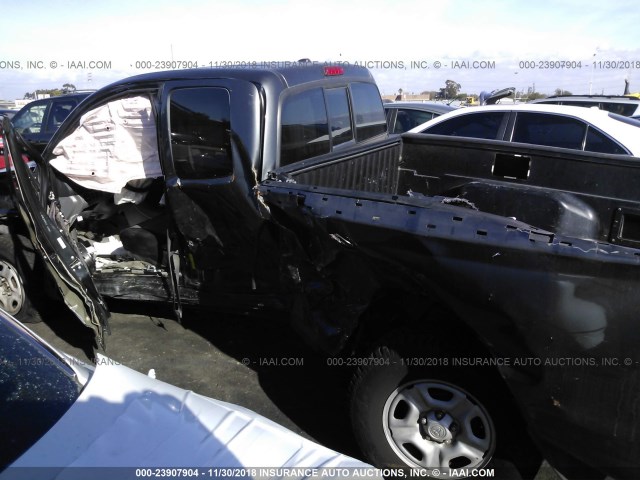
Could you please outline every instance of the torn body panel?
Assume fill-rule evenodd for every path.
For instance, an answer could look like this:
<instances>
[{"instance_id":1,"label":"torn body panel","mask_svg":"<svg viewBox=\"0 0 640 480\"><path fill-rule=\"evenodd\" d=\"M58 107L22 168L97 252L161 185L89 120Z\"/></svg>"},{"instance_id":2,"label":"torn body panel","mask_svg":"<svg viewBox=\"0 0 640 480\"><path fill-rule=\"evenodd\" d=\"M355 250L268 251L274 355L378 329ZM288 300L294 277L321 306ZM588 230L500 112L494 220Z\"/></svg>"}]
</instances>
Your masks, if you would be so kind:
<instances>
[{"instance_id":1,"label":"torn body panel","mask_svg":"<svg viewBox=\"0 0 640 480\"><path fill-rule=\"evenodd\" d=\"M42 190L48 192L41 203L47 207L60 236L69 243L86 265L88 278L96 285L96 292L109 297L142 301L173 301L177 311L181 304L246 312L261 308L287 308L284 298L290 291L289 273L282 279L279 259L283 257L276 227L270 224L268 211L255 195L256 163L260 161L262 98L254 84L237 80L221 79L208 81L167 82L163 89L151 88L98 99L86 107L86 113L70 119L73 125L54 138L55 143L41 169L47 181Z\"/></svg>"},{"instance_id":2,"label":"torn body panel","mask_svg":"<svg viewBox=\"0 0 640 480\"><path fill-rule=\"evenodd\" d=\"M369 259L372 268L339 272L345 284L356 283L361 279L384 286L391 276L407 278L414 291L419 287L426 303L431 302L433 295L475 331L496 358L510 359L503 372L530 422L535 422L538 440L574 448L570 452L581 458L587 450L596 465L610 465L612 457L620 467L634 466L636 454L640 445L636 430L637 422L624 420L640 416L640 373L636 363L639 335L636 320L640 259L640 250L556 235L514 220L470 209L443 204L439 197L401 197L350 192L267 181L261 188L267 203L277 206L301 225L306 224L328 236L338 235ZM356 328L349 318L334 316L332 327L346 336ZM313 316L306 316L296 328L313 333L320 330ZM614 358L620 363L620 368L608 369L604 366ZM598 417L597 425L580 419ZM602 441L584 442L581 438L598 438Z\"/></svg>"},{"instance_id":3,"label":"torn body panel","mask_svg":"<svg viewBox=\"0 0 640 480\"><path fill-rule=\"evenodd\" d=\"M21 161L13 162L13 158L21 158L21 142L6 120L4 126L8 148L8 157L13 181L15 185L15 201L16 207L28 230L32 243L41 254L59 289L66 304L83 323L94 330L99 344L104 345L104 335L108 330L109 312L103 300L95 287L88 267L80 254L64 234L58 223L63 220L55 202L49 199L48 190L42 188L46 169L40 161L34 173ZM49 201L49 209L43 206ZM32 187L39 184L38 189ZM41 196L47 195L46 199Z\"/></svg>"}]
</instances>

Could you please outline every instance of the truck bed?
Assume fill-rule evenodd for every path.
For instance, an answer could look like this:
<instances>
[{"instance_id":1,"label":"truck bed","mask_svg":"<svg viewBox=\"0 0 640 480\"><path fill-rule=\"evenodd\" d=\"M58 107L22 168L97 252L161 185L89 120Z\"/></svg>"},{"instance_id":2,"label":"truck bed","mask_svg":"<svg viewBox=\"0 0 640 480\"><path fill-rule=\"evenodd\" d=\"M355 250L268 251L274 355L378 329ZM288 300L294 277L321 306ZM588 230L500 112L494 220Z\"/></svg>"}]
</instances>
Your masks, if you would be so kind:
<instances>
[{"instance_id":1,"label":"truck bed","mask_svg":"<svg viewBox=\"0 0 640 480\"><path fill-rule=\"evenodd\" d=\"M360 283L422 295L425 303L438 302L473 330L495 358L510 359L500 370L529 421L535 423L538 443L571 446L569 454L592 459L592 464L603 465L615 458L615 468L633 467L638 446L635 420L640 414L638 400L640 380L637 347L640 341L637 294L640 281L639 177L640 159L489 141L407 134L399 144L389 144L387 150L396 150L397 183L386 192L348 188L358 184L341 179L317 183L324 169L367 172L367 159L341 167L336 164L307 166L303 172L288 171L289 182L268 181L259 190L276 215L285 216L301 239L308 231L325 237L308 245L309 256L321 259L333 241L346 253L362 259L347 270L353 286ZM338 349L355 326L345 317L333 317L335 323L298 327L309 332L337 332L332 342L325 340L325 347ZM577 420L598 417L597 428ZM391 165L383 173L391 176Z\"/></svg>"}]
</instances>

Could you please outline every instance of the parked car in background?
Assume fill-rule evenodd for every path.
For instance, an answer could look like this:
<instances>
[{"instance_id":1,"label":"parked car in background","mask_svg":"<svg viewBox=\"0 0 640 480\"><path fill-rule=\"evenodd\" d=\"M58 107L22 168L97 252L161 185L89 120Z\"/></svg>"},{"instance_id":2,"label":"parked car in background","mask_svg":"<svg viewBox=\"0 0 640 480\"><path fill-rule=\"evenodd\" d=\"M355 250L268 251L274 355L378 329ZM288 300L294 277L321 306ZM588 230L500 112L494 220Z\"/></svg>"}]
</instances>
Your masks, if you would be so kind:
<instances>
[{"instance_id":1,"label":"parked car in background","mask_svg":"<svg viewBox=\"0 0 640 480\"><path fill-rule=\"evenodd\" d=\"M77 93L51 97L34 101L29 103L19 110L12 119L12 122L18 132L36 149L41 152L63 121L78 104L93 92L79 92Z\"/></svg>"},{"instance_id":2,"label":"parked car in background","mask_svg":"<svg viewBox=\"0 0 640 480\"><path fill-rule=\"evenodd\" d=\"M516 104L484 106L453 111L436 118L411 130L410 133L423 133L507 141L587 151L592 152L640 156L640 121L597 109L588 109L577 107L553 105Z\"/></svg>"},{"instance_id":3,"label":"parked car in background","mask_svg":"<svg viewBox=\"0 0 640 480\"><path fill-rule=\"evenodd\" d=\"M403 133L417 126L443 114L456 109L456 107L440 102L390 102L384 104L385 111L389 128L389 133L398 134Z\"/></svg>"},{"instance_id":4,"label":"parked car in background","mask_svg":"<svg viewBox=\"0 0 640 480\"><path fill-rule=\"evenodd\" d=\"M559 96L552 96L541 99L534 100L530 103L543 104L550 104L585 107L596 107L600 109L626 116L635 117L640 116L640 98L632 96L628 96L622 95L618 96L602 95L561 95Z\"/></svg>"},{"instance_id":5,"label":"parked car in background","mask_svg":"<svg viewBox=\"0 0 640 480\"><path fill-rule=\"evenodd\" d=\"M292 467L303 469L321 468L372 467L313 442L245 408L199 395L155 379L154 374L144 375L99 355L95 365L89 365L58 351L5 312L0 310L0 414L0 478L67 478L71 475L83 476L83 467L124 467L183 468L195 475L196 468L269 468ZM94 478L121 478L122 472L92 468L89 477ZM180 474L167 474L171 479ZM291 478L302 478L294 473Z\"/></svg>"}]
</instances>

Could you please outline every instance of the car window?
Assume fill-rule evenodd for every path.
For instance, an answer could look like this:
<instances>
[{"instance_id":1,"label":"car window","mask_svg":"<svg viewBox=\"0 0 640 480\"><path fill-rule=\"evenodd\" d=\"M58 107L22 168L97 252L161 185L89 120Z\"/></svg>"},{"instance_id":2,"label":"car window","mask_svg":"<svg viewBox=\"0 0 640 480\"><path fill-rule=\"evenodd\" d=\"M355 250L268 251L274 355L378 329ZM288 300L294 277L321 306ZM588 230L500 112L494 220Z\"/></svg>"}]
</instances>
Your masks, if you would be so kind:
<instances>
[{"instance_id":1,"label":"car window","mask_svg":"<svg viewBox=\"0 0 640 480\"><path fill-rule=\"evenodd\" d=\"M316 88L288 96L282 105L281 122L281 148L280 159L281 165L285 165L326 153L330 152L329 127L322 88Z\"/></svg>"},{"instance_id":2,"label":"car window","mask_svg":"<svg viewBox=\"0 0 640 480\"><path fill-rule=\"evenodd\" d=\"M381 98L376 86L368 83L352 83L351 86L352 97L356 128L356 140L359 142L387 132L387 124Z\"/></svg>"},{"instance_id":3,"label":"car window","mask_svg":"<svg viewBox=\"0 0 640 480\"><path fill-rule=\"evenodd\" d=\"M466 137L486 139L497 139L506 112L474 112L467 114L463 114L441 122L427 129L423 133Z\"/></svg>"},{"instance_id":4,"label":"car window","mask_svg":"<svg viewBox=\"0 0 640 480\"><path fill-rule=\"evenodd\" d=\"M555 104L559 104L567 106L574 106L590 108L595 107L600 108L600 106L599 102L577 101L565 101L561 102L554 102ZM550 103L552 102L547 102Z\"/></svg>"},{"instance_id":5,"label":"car window","mask_svg":"<svg viewBox=\"0 0 640 480\"><path fill-rule=\"evenodd\" d=\"M587 134L584 150L601 153L618 154L628 154L627 150L616 142L597 130L589 126Z\"/></svg>"},{"instance_id":6,"label":"car window","mask_svg":"<svg viewBox=\"0 0 640 480\"><path fill-rule=\"evenodd\" d=\"M77 104L77 101L73 100L62 100L58 101L55 101L51 104L46 127L45 132L51 133L55 132Z\"/></svg>"},{"instance_id":7,"label":"car window","mask_svg":"<svg viewBox=\"0 0 640 480\"><path fill-rule=\"evenodd\" d=\"M359 142L387 132L387 121L381 98L376 86L372 84L355 82L348 87L329 88L331 89L314 88L288 95L283 102L281 114L280 165L282 166L328 153L336 146L354 140L353 122L355 125L355 140Z\"/></svg>"},{"instance_id":8,"label":"car window","mask_svg":"<svg viewBox=\"0 0 640 480\"><path fill-rule=\"evenodd\" d=\"M548 146L582 150L587 125L580 120L560 115L540 113L519 112L517 115L515 125L512 141L517 142Z\"/></svg>"},{"instance_id":9,"label":"car window","mask_svg":"<svg viewBox=\"0 0 640 480\"><path fill-rule=\"evenodd\" d=\"M634 104L629 104L614 102L602 102L600 108L609 112L610 112L625 116L629 116L633 115L638 107L638 105Z\"/></svg>"},{"instance_id":10,"label":"car window","mask_svg":"<svg viewBox=\"0 0 640 480\"><path fill-rule=\"evenodd\" d=\"M233 171L230 144L230 97L227 89L214 87L186 88L173 91L170 97L170 121L172 154L176 173L182 179L195 179L216 178L230 176Z\"/></svg>"},{"instance_id":11,"label":"car window","mask_svg":"<svg viewBox=\"0 0 640 480\"><path fill-rule=\"evenodd\" d=\"M38 103L29 107L21 112L20 115L17 115L11 120L19 133L25 134L31 134L40 133L46 110L46 103Z\"/></svg>"},{"instance_id":12,"label":"car window","mask_svg":"<svg viewBox=\"0 0 640 480\"><path fill-rule=\"evenodd\" d=\"M630 116L634 115L640 104L634 103L627 103L620 101L619 102L609 101L611 102L595 100L572 100L554 100L556 101L548 100L534 103L557 104L568 106L574 106L590 108L595 107L610 112L625 116Z\"/></svg>"},{"instance_id":13,"label":"car window","mask_svg":"<svg viewBox=\"0 0 640 480\"><path fill-rule=\"evenodd\" d=\"M14 461L53 426L71 406L80 394L81 386L75 379L75 373L71 368L30 337L21 332L19 328L0 318L0 398L0 435L3 440L0 452L0 469Z\"/></svg>"},{"instance_id":14,"label":"car window","mask_svg":"<svg viewBox=\"0 0 640 480\"><path fill-rule=\"evenodd\" d=\"M332 141L333 146L335 146L353 140L353 131L351 127L351 121L349 109L349 101L346 87L339 88L327 89L325 93L326 97Z\"/></svg>"},{"instance_id":15,"label":"car window","mask_svg":"<svg viewBox=\"0 0 640 480\"><path fill-rule=\"evenodd\" d=\"M397 109L393 108L385 108L385 115L388 123L390 121L392 113L397 111Z\"/></svg>"},{"instance_id":16,"label":"car window","mask_svg":"<svg viewBox=\"0 0 640 480\"><path fill-rule=\"evenodd\" d=\"M393 133L403 133L430 120L438 115L431 112L421 110L403 109L398 109L395 126L394 127Z\"/></svg>"}]
</instances>

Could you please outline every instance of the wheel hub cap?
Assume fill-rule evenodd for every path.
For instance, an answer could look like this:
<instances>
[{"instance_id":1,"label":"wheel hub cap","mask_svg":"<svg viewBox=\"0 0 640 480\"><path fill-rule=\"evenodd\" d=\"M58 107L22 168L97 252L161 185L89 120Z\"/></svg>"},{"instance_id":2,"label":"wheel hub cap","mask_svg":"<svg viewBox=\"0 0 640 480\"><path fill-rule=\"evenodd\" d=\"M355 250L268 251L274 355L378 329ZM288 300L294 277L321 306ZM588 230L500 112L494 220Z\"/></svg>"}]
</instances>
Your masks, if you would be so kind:
<instances>
[{"instance_id":1,"label":"wheel hub cap","mask_svg":"<svg viewBox=\"0 0 640 480\"><path fill-rule=\"evenodd\" d=\"M0 261L0 306L11 315L16 315L22 308L24 301L24 292L20 276L13 266L3 261Z\"/></svg>"},{"instance_id":2,"label":"wheel hub cap","mask_svg":"<svg viewBox=\"0 0 640 480\"><path fill-rule=\"evenodd\" d=\"M422 438L440 443L450 442L454 439L454 434L451 430L451 426L455 425L453 417L445 413L433 411L422 413L420 420Z\"/></svg>"},{"instance_id":3,"label":"wheel hub cap","mask_svg":"<svg viewBox=\"0 0 640 480\"><path fill-rule=\"evenodd\" d=\"M386 401L383 411L383 427L386 439L393 450L404 463L413 468L438 469L479 468L487 464L495 448L495 430L489 414L483 406L464 390L454 385L439 381L420 381L407 384L395 390Z\"/></svg>"}]
</instances>

